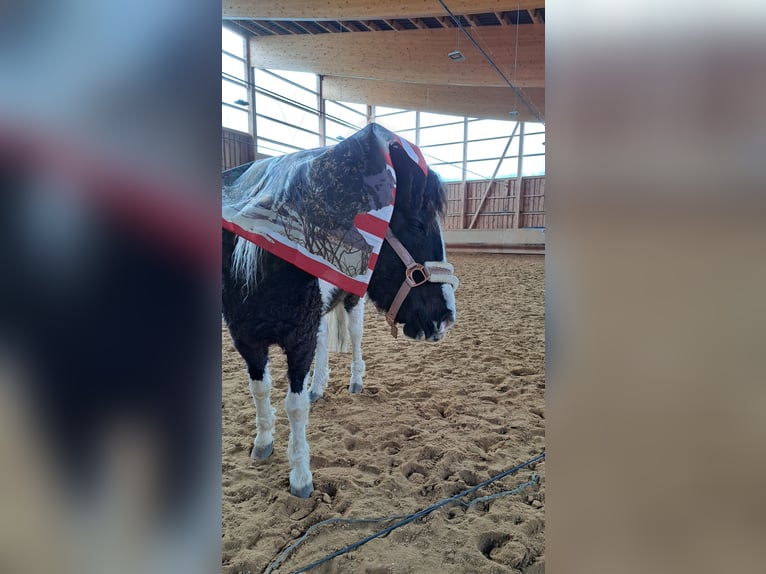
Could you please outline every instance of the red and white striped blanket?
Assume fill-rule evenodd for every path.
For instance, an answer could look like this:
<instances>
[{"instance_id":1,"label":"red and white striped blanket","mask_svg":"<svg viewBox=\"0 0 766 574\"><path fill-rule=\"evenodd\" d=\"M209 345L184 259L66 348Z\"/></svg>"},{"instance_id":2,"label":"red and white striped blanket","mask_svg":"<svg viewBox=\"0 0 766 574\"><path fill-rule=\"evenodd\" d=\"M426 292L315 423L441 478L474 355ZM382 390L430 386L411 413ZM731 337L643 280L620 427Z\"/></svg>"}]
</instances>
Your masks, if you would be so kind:
<instances>
[{"instance_id":1,"label":"red and white striped blanket","mask_svg":"<svg viewBox=\"0 0 766 574\"><path fill-rule=\"evenodd\" d=\"M396 194L394 170L388 147L396 142L406 150L410 158L426 173L427 166L420 149L379 125L373 123L335 145L262 160L224 172L222 190L222 223L223 227L307 272L344 290L361 296L365 293L392 216Z\"/></svg>"}]
</instances>

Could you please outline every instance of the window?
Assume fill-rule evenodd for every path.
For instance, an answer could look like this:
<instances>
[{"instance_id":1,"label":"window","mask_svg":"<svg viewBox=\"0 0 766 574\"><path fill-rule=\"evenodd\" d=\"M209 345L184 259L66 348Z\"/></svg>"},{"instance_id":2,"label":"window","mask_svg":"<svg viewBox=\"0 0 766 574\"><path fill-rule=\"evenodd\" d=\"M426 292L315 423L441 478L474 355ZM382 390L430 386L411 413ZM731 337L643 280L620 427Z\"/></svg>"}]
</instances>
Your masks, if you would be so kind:
<instances>
[{"instance_id":1,"label":"window","mask_svg":"<svg viewBox=\"0 0 766 574\"><path fill-rule=\"evenodd\" d=\"M463 123L455 124L424 128L420 128L420 145L423 146L452 143L459 143L463 141L464 129Z\"/></svg>"},{"instance_id":2,"label":"window","mask_svg":"<svg viewBox=\"0 0 766 574\"><path fill-rule=\"evenodd\" d=\"M464 120L462 116L447 115L424 112L420 112L420 128L453 123L458 123L462 125Z\"/></svg>"},{"instance_id":3,"label":"window","mask_svg":"<svg viewBox=\"0 0 766 574\"><path fill-rule=\"evenodd\" d=\"M360 129L357 127L352 127L327 119L325 123L326 135L328 139L327 144L330 145L348 137Z\"/></svg>"},{"instance_id":4,"label":"window","mask_svg":"<svg viewBox=\"0 0 766 574\"><path fill-rule=\"evenodd\" d=\"M538 176L545 175L545 155L539 155L537 156L525 157L523 162L522 173L523 176Z\"/></svg>"},{"instance_id":5,"label":"window","mask_svg":"<svg viewBox=\"0 0 766 574\"><path fill-rule=\"evenodd\" d=\"M242 35L226 27L222 27L222 126L228 128L244 132L250 132L249 124L250 122L248 102L247 75L245 56L245 40Z\"/></svg>"},{"instance_id":6,"label":"window","mask_svg":"<svg viewBox=\"0 0 766 574\"><path fill-rule=\"evenodd\" d=\"M429 164L433 162L458 162L462 163L464 147L463 143L461 143L431 146L419 146Z\"/></svg>"},{"instance_id":7,"label":"window","mask_svg":"<svg viewBox=\"0 0 766 574\"><path fill-rule=\"evenodd\" d=\"M248 131L251 113L255 127L256 152L275 155L337 143L367 125L367 105L363 103L324 100L325 118L320 113L318 77L313 74L289 71L255 69L253 75L256 84L250 89L246 81L247 73L244 37L224 27L222 63L223 75L222 93L223 105L222 124L233 129ZM446 181L460 181L464 176L468 179L489 179L497 169L498 178L517 177L521 127L517 121L483 119L378 106L373 106L373 112L376 122L411 142L419 145L429 165ZM524 141L522 171L524 176L545 175L545 125L528 121L524 126ZM234 102L247 101L254 96L251 107ZM515 130L515 134L507 150L508 140ZM324 133L324 142L319 136Z\"/></svg>"},{"instance_id":8,"label":"window","mask_svg":"<svg viewBox=\"0 0 766 574\"><path fill-rule=\"evenodd\" d=\"M318 97L316 89L312 90L301 85L296 84L282 76L283 72L256 69L254 75L256 89L291 101L299 103L318 111Z\"/></svg>"},{"instance_id":9,"label":"window","mask_svg":"<svg viewBox=\"0 0 766 574\"><path fill-rule=\"evenodd\" d=\"M530 135L525 133L524 142L524 154L527 155L544 154L545 150L544 143L545 137L544 133Z\"/></svg>"},{"instance_id":10,"label":"window","mask_svg":"<svg viewBox=\"0 0 766 574\"><path fill-rule=\"evenodd\" d=\"M506 137L510 136L516 126L517 122L513 121L488 120L484 119L480 120L468 120L468 140L482 139L496 137Z\"/></svg>"},{"instance_id":11,"label":"window","mask_svg":"<svg viewBox=\"0 0 766 574\"><path fill-rule=\"evenodd\" d=\"M245 55L245 48L243 36L224 26L222 28L222 49L227 52L244 59Z\"/></svg>"},{"instance_id":12,"label":"window","mask_svg":"<svg viewBox=\"0 0 766 574\"><path fill-rule=\"evenodd\" d=\"M319 147L319 140L318 133L307 130L301 127L272 120L265 117L257 116L257 125L258 135L265 137L273 141L283 143L298 149L310 149ZM260 148L256 150L260 152Z\"/></svg>"},{"instance_id":13,"label":"window","mask_svg":"<svg viewBox=\"0 0 766 574\"><path fill-rule=\"evenodd\" d=\"M319 119L318 112L294 105L279 99L266 95L262 93L256 92L255 104L255 108L258 118L264 117L281 121L286 123L295 125L312 131L318 133Z\"/></svg>"},{"instance_id":14,"label":"window","mask_svg":"<svg viewBox=\"0 0 766 574\"><path fill-rule=\"evenodd\" d=\"M416 126L416 112L412 111L397 112L397 113L382 115L379 116L376 109L376 122L386 128L398 134L410 129L414 130ZM414 136L411 141L414 143Z\"/></svg>"},{"instance_id":15,"label":"window","mask_svg":"<svg viewBox=\"0 0 766 574\"><path fill-rule=\"evenodd\" d=\"M508 143L508 136L503 138L469 141L467 144L467 156L468 160L495 158L500 158L505 150ZM504 157L518 156L519 142L519 136L515 136Z\"/></svg>"},{"instance_id":16,"label":"window","mask_svg":"<svg viewBox=\"0 0 766 574\"><path fill-rule=\"evenodd\" d=\"M462 164L430 164L431 169L436 172L443 181L462 181Z\"/></svg>"},{"instance_id":17,"label":"window","mask_svg":"<svg viewBox=\"0 0 766 574\"><path fill-rule=\"evenodd\" d=\"M249 116L246 111L230 106L224 105L222 108L222 126L232 129L247 133L249 132Z\"/></svg>"},{"instance_id":18,"label":"window","mask_svg":"<svg viewBox=\"0 0 766 574\"><path fill-rule=\"evenodd\" d=\"M255 116L256 152L271 155L279 155L303 149L312 149L320 146L320 122L317 78L316 74L277 70L254 69L255 104L253 111Z\"/></svg>"},{"instance_id":19,"label":"window","mask_svg":"<svg viewBox=\"0 0 766 574\"><path fill-rule=\"evenodd\" d=\"M328 118L339 120L344 123L350 124L360 129L367 124L366 106L361 106L365 109L361 113L347 104L327 100L325 103L325 112Z\"/></svg>"}]
</instances>

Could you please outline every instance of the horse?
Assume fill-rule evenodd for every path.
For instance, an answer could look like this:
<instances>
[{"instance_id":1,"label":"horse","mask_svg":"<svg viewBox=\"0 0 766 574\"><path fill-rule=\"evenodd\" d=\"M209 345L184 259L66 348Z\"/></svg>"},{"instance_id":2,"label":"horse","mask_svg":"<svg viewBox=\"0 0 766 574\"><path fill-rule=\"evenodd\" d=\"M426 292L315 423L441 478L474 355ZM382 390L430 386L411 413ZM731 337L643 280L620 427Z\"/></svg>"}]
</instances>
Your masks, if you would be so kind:
<instances>
[{"instance_id":1,"label":"horse","mask_svg":"<svg viewBox=\"0 0 766 574\"><path fill-rule=\"evenodd\" d=\"M324 317L342 305L349 314L349 331L355 346L352 361L351 392L361 392L364 366L361 356L363 299L314 276L300 268L226 229L222 229L222 311L234 346L246 363L250 389L256 412L256 430L251 459L266 459L272 454L275 412L270 403L272 381L268 366L268 350L273 343L283 348L287 359L289 386L285 401L290 430L287 453L290 468L289 479L291 495L306 499L313 490L313 478L310 469L310 451L306 436L310 403L321 396L327 377L327 346L316 344L327 340L327 323ZM436 342L441 340L456 321L455 291L458 281L447 261L440 221L446 203L445 190L437 174L429 168L424 172L398 138L389 148L390 161L395 173L395 203L387 231L366 291L366 296L385 316L395 337L399 324L407 338ZM312 388L307 388L310 365L317 354Z\"/></svg>"}]
</instances>

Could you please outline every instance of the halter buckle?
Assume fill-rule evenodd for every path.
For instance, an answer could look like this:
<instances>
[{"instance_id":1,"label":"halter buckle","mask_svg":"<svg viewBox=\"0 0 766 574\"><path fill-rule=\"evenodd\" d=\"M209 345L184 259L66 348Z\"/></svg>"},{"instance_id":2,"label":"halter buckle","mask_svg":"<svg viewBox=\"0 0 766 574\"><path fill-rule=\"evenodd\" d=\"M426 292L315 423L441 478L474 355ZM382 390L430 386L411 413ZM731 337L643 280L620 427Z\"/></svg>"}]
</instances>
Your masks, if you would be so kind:
<instances>
[{"instance_id":1,"label":"halter buckle","mask_svg":"<svg viewBox=\"0 0 766 574\"><path fill-rule=\"evenodd\" d=\"M411 287L416 287L423 284L429 280L430 273L424 265L417 263L415 263L407 268L405 273L406 277L405 279ZM412 275L419 272L423 279L418 279Z\"/></svg>"}]
</instances>

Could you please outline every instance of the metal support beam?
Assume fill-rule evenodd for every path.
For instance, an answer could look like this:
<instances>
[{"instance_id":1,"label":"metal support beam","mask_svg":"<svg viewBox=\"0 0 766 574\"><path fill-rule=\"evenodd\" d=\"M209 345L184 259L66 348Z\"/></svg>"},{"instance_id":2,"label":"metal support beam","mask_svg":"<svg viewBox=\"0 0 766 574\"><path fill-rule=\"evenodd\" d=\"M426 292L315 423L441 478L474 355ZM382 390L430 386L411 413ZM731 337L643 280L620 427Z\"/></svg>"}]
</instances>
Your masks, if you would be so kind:
<instances>
[{"instance_id":1,"label":"metal support beam","mask_svg":"<svg viewBox=\"0 0 766 574\"><path fill-rule=\"evenodd\" d=\"M319 134L320 146L327 146L326 135L326 110L324 94L324 75L317 75L318 92L317 97L318 97L319 123Z\"/></svg>"},{"instance_id":2,"label":"metal support beam","mask_svg":"<svg viewBox=\"0 0 766 574\"><path fill-rule=\"evenodd\" d=\"M514 213L513 224L513 228L516 229L520 228L521 201L522 201L522 182L524 145L525 123L522 121L520 136L516 183L516 196L517 196Z\"/></svg>"},{"instance_id":3,"label":"metal support beam","mask_svg":"<svg viewBox=\"0 0 766 574\"><path fill-rule=\"evenodd\" d=\"M461 194L462 200L460 218L460 228L465 230L465 220L467 213L467 205L468 201L467 194L467 151L468 127L467 116L464 116L464 128L463 147L462 170L462 177Z\"/></svg>"}]
</instances>

